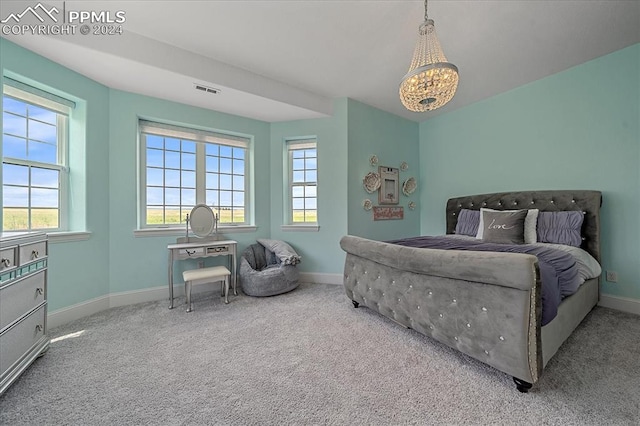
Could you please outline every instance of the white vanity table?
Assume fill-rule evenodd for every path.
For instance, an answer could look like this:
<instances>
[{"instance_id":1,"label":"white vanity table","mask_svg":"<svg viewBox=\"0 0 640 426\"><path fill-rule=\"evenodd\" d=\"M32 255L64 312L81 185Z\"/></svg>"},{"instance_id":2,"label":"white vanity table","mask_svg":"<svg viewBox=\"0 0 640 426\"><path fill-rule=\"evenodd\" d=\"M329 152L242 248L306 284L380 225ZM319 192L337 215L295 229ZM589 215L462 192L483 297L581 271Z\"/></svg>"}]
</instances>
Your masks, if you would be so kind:
<instances>
[{"instance_id":1,"label":"white vanity table","mask_svg":"<svg viewBox=\"0 0 640 426\"><path fill-rule=\"evenodd\" d=\"M169 296L170 300L169 309L173 309L173 266L175 261L180 260L222 256L224 255L229 256L229 269L231 272L231 282L235 296L237 293L236 259L237 247L237 242L232 240L216 240L208 238L193 238L181 237L176 244L169 244L167 247L169 251L168 268L169 290Z\"/></svg>"},{"instance_id":2,"label":"white vanity table","mask_svg":"<svg viewBox=\"0 0 640 426\"><path fill-rule=\"evenodd\" d=\"M180 260L222 256L229 256L229 267L234 295L237 295L237 275L236 268L237 242L232 240L220 240L217 231L218 217L206 204L197 204L186 217L186 236L177 239L177 243L168 245L169 254L168 263L169 296L170 300L169 309L173 309L173 270L174 262ZM196 236L189 236L190 231Z\"/></svg>"}]
</instances>

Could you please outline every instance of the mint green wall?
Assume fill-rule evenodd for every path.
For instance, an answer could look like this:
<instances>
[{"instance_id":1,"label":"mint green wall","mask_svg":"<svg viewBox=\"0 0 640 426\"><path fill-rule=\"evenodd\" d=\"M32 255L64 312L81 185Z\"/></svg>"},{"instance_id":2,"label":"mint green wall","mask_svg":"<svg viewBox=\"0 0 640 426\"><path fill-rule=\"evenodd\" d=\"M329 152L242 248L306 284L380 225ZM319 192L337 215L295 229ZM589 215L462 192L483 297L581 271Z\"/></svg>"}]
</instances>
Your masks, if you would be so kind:
<instances>
[{"instance_id":1,"label":"mint green wall","mask_svg":"<svg viewBox=\"0 0 640 426\"><path fill-rule=\"evenodd\" d=\"M135 237L133 232L137 225L137 158L138 118L154 119L205 127L211 129L240 133L254 136L252 157L254 161L255 204L257 232L241 233L230 233L224 232L224 236L238 241L240 252L257 238L269 237L270 220L269 215L269 181L262 177L270 175L269 160L269 124L263 122L136 94L111 89L110 96L109 125L110 129L109 164L110 174L109 191L110 253L111 293L148 288L167 284L167 244L175 243L177 236L155 237ZM182 282L181 271L193 267L186 262L176 262L174 282ZM207 259L207 263L227 258Z\"/></svg>"},{"instance_id":2,"label":"mint green wall","mask_svg":"<svg viewBox=\"0 0 640 426\"><path fill-rule=\"evenodd\" d=\"M377 240L385 240L420 235L420 220L419 207L411 211L407 206L409 201L413 201L419 206L419 194L421 190L418 135L419 124L385 112L349 98L348 106L348 234L355 235ZM373 221L373 211L364 211L362 203L364 199L370 199L374 205L378 205L377 192L370 194L364 190L362 180L367 173L373 171L377 172L379 168L370 166L369 159L374 153L379 159L379 165L398 168L404 160L410 167L405 171L400 171L400 188L405 180L413 176L418 182L418 188L410 197L400 194L399 205L404 207L404 220L395 220Z\"/></svg>"},{"instance_id":3,"label":"mint green wall","mask_svg":"<svg viewBox=\"0 0 640 426\"><path fill-rule=\"evenodd\" d=\"M421 229L424 234L444 233L445 229L444 205L449 197L469 194L519 190L554 189L592 189L603 191L602 224L602 269L618 271L618 284L602 283L602 293L623 297L640 299L640 179L639 171L640 165L640 43L624 49L467 107L428 120L420 124L420 157L422 176L421 209Z\"/></svg>"},{"instance_id":4,"label":"mint green wall","mask_svg":"<svg viewBox=\"0 0 640 426\"><path fill-rule=\"evenodd\" d=\"M452 196L474 193L534 189L601 189L605 195L602 214L603 266L619 273L619 284L603 284L604 293L640 299L640 225L638 218L640 190L639 78L640 44L456 111L417 124L349 99L336 99L333 117L271 124L108 88L1 38L0 65L5 73L13 73L55 89L79 101L74 120L86 120L86 133L73 136L71 159L84 164L71 172L86 176L86 186L73 187L74 224L85 223L92 236L86 241L51 244L49 284L50 311L113 293L149 288L166 284L167 246L175 237L133 237L137 222L137 120L140 116L253 135L256 232L224 234L240 242L240 249L262 237L287 240L304 256L301 271L336 274L342 272L344 256L337 242L348 233L379 239L444 232L444 202ZM318 138L319 168L319 232L285 232L280 229L283 222L283 143L286 138L314 135ZM419 206L415 212L405 208L410 198L400 196L405 209L405 221L374 222L360 204L367 195L361 185L363 176L372 169L367 162L371 154L377 154L381 164L395 167L407 160L410 169L401 173L401 180L414 175L420 186L413 198ZM182 269L192 265L184 264L176 268L176 281ZM86 213L74 208L86 204Z\"/></svg>"},{"instance_id":5,"label":"mint green wall","mask_svg":"<svg viewBox=\"0 0 640 426\"><path fill-rule=\"evenodd\" d=\"M347 233L347 143L347 99L341 99L334 102L334 113L332 117L275 123L271 123L271 177L269 182L271 190L271 238L289 242L304 259L298 268L305 272L332 273L341 273L344 265L344 255L339 246L339 239ZM281 227L284 222L284 165L283 156L285 140L301 136L316 136L318 152L318 220L320 228L318 232L282 231Z\"/></svg>"},{"instance_id":6,"label":"mint green wall","mask_svg":"<svg viewBox=\"0 0 640 426\"><path fill-rule=\"evenodd\" d=\"M108 163L104 160L109 156L108 88L62 66L0 38L0 52L3 74L17 75L57 90L59 94L73 97L79 103L71 119L85 122L78 123L82 128L86 123L86 132L78 134L72 125L70 137L73 150L70 154L71 173L80 177L86 176L86 184L72 187L71 207L75 216L86 206L86 213L73 218L75 226L83 226L85 221L87 230L91 232L91 238L86 241L50 244L50 263L48 288L49 312L54 310L98 297L108 293L109 283L109 254L108 250L109 230L109 209L108 198L109 186Z\"/></svg>"}]
</instances>

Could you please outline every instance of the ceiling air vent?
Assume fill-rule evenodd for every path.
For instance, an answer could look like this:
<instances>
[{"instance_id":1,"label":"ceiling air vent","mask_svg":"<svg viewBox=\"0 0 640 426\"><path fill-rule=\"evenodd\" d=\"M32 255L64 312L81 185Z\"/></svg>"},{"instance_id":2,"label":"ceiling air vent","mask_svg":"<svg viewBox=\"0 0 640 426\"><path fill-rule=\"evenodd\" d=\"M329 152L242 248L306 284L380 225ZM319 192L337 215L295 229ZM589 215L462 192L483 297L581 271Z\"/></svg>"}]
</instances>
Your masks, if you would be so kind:
<instances>
[{"instance_id":1,"label":"ceiling air vent","mask_svg":"<svg viewBox=\"0 0 640 426\"><path fill-rule=\"evenodd\" d=\"M210 87L195 83L194 82L194 86L196 90L201 91L207 93L216 94L220 93L220 90L215 88Z\"/></svg>"}]
</instances>

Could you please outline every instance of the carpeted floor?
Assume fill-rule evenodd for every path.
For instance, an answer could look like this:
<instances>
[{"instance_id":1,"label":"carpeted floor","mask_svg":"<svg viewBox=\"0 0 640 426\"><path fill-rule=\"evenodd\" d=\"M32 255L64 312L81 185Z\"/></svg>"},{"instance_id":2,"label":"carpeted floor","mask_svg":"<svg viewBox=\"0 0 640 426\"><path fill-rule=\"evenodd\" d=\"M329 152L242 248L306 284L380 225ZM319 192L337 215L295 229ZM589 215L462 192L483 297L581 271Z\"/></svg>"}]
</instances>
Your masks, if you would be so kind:
<instances>
[{"instance_id":1,"label":"carpeted floor","mask_svg":"<svg viewBox=\"0 0 640 426\"><path fill-rule=\"evenodd\" d=\"M304 284L291 293L268 298L233 297L226 307L216 293L196 294L193 313L186 314L182 305L169 311L165 300L112 309L51 330L51 338L71 335L53 343L46 355L37 360L0 400L0 424L5 425L316 425L487 424L584 425L640 425L640 317L596 307L550 362L539 384L527 395L517 392L511 378L413 331L401 327L365 308L354 309L341 286Z\"/></svg>"}]
</instances>

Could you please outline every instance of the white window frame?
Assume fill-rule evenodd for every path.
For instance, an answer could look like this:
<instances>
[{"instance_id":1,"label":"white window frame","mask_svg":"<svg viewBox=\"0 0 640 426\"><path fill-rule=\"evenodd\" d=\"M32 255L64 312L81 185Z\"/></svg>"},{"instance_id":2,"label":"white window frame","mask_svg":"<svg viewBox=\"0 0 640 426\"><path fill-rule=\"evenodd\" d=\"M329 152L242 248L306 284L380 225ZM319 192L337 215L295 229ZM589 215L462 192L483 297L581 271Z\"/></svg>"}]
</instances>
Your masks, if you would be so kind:
<instances>
[{"instance_id":1,"label":"white window frame","mask_svg":"<svg viewBox=\"0 0 640 426\"><path fill-rule=\"evenodd\" d=\"M68 156L69 134L69 116L75 106L74 102L56 95L5 76L3 87L3 100L6 96L22 102L55 112L57 116L56 124L57 136L56 150L57 154L57 164L47 163L9 157L2 156L2 163L53 170L59 171L58 196L58 227L52 228L32 228L31 223L31 210L35 207L30 206L31 199L30 195L28 208L29 212L29 223L28 228L14 231L28 231L63 232L69 230L69 177ZM5 230L2 224L4 233L12 230ZM29 193L32 187L29 183Z\"/></svg>"},{"instance_id":2,"label":"white window frame","mask_svg":"<svg viewBox=\"0 0 640 426\"><path fill-rule=\"evenodd\" d=\"M196 146L196 195L195 204L206 203L206 144L210 143L218 145L244 149L244 222L228 223L219 222L219 228L228 228L236 232L246 232L255 231L256 227L253 224L253 212L251 204L253 186L251 179L251 173L252 163L251 158L252 136L235 133L226 133L210 130L205 130L140 119L139 124L139 151L139 165L138 228L135 232L135 236L153 236L185 232L185 218L181 213L180 224L147 224L147 150L146 135L152 135L177 139L194 142ZM219 206L210 206L216 214L220 214Z\"/></svg>"},{"instance_id":3,"label":"white window frame","mask_svg":"<svg viewBox=\"0 0 640 426\"><path fill-rule=\"evenodd\" d=\"M318 165L318 155L317 138L314 136L303 137L285 140L285 167L287 179L285 183L284 205L285 213L285 224L280 228L284 231L319 231L319 211L318 176L319 172ZM316 199L316 222L294 222L293 217L293 188L300 186L315 186L316 190L315 201ZM305 150L308 149L316 149L316 168L314 169L316 173L316 178L315 182L294 182L293 177L293 152L300 150Z\"/></svg>"}]
</instances>

